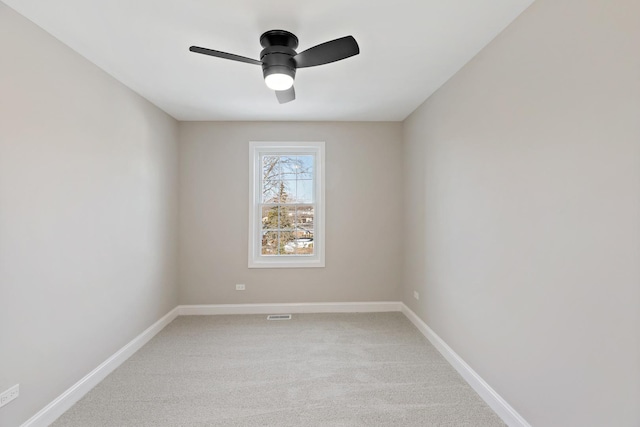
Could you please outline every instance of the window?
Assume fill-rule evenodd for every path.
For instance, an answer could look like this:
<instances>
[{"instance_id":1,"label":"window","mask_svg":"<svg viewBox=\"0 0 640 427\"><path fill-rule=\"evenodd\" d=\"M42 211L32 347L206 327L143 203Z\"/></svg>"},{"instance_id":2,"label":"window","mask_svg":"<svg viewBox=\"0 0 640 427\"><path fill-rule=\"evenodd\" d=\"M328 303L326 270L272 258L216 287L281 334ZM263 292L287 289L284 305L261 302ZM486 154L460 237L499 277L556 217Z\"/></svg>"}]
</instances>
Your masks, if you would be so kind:
<instances>
[{"instance_id":1,"label":"window","mask_svg":"<svg viewBox=\"0 0 640 427\"><path fill-rule=\"evenodd\" d=\"M250 186L249 268L260 268L324 267L324 142L250 142Z\"/></svg>"}]
</instances>

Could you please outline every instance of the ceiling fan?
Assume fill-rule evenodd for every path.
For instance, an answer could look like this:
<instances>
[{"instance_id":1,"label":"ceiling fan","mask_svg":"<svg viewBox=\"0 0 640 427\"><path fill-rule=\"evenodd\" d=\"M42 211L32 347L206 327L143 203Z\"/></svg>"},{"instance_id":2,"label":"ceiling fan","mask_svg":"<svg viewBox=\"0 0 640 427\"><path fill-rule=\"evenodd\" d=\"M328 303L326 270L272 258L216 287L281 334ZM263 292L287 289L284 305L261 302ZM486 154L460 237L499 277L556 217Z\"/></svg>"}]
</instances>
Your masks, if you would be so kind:
<instances>
[{"instance_id":1,"label":"ceiling fan","mask_svg":"<svg viewBox=\"0 0 640 427\"><path fill-rule=\"evenodd\" d=\"M193 52L256 65L262 65L265 82L268 87L275 91L277 99L282 104L295 100L295 91L293 85L296 69L321 65L344 59L359 54L359 47L353 36L347 36L317 45L297 54L295 50L298 46L298 38L293 34L284 30L271 30L261 34L260 43L264 49L260 52L260 60L253 59L237 55L196 46L192 46L188 49Z\"/></svg>"}]
</instances>

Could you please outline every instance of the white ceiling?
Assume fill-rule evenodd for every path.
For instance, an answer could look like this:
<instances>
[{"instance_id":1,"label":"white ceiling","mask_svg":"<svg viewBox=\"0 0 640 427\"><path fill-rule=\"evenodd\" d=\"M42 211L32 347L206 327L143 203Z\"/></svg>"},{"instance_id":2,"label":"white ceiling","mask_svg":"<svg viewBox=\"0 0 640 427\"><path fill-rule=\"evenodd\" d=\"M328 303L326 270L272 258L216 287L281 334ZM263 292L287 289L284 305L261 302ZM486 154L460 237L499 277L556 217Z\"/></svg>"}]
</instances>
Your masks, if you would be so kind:
<instances>
[{"instance_id":1,"label":"white ceiling","mask_svg":"<svg viewBox=\"0 0 640 427\"><path fill-rule=\"evenodd\" d=\"M2 0L7 4L178 120L310 120L351 121L401 121L405 118L531 4L533 0L411 0L380 1L362 0L190 0ZM259 59L259 35L270 29L285 29L297 35L300 41L299 52L317 44L347 35L354 35L360 46L360 55L335 63L298 70L295 84L297 99L291 103L279 105L273 92L264 85L261 67L192 53L188 51L189 46L196 45Z\"/></svg>"}]
</instances>

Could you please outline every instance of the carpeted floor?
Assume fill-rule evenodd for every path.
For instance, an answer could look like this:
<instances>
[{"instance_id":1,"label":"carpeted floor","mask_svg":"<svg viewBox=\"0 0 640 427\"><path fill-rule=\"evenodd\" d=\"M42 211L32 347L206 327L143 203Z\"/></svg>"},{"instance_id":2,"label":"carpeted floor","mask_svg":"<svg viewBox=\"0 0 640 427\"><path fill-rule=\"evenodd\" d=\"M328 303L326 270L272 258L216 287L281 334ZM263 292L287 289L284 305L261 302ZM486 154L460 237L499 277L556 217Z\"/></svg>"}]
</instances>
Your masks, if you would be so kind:
<instances>
[{"instance_id":1,"label":"carpeted floor","mask_svg":"<svg viewBox=\"0 0 640 427\"><path fill-rule=\"evenodd\" d=\"M401 313L373 313L369 314L300 314L287 321L267 321L265 315L213 316L182 316L175 320L55 422L55 426L383 426L505 426L497 416Z\"/></svg>"}]
</instances>

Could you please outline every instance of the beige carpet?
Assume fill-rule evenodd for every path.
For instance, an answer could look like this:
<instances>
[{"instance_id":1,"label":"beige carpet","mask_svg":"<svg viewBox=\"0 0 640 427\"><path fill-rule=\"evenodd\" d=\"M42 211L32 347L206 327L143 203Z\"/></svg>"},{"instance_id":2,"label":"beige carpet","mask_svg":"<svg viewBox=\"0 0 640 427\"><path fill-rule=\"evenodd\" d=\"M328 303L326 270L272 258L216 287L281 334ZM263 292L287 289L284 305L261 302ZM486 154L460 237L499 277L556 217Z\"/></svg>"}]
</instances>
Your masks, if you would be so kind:
<instances>
[{"instance_id":1,"label":"beige carpet","mask_svg":"<svg viewBox=\"0 0 640 427\"><path fill-rule=\"evenodd\" d=\"M374 313L370 314L314 314L294 315L289 321L267 321L265 315L219 316L180 316L55 422L54 426L406 426L504 426L503 422L480 398L401 313Z\"/></svg>"}]
</instances>

